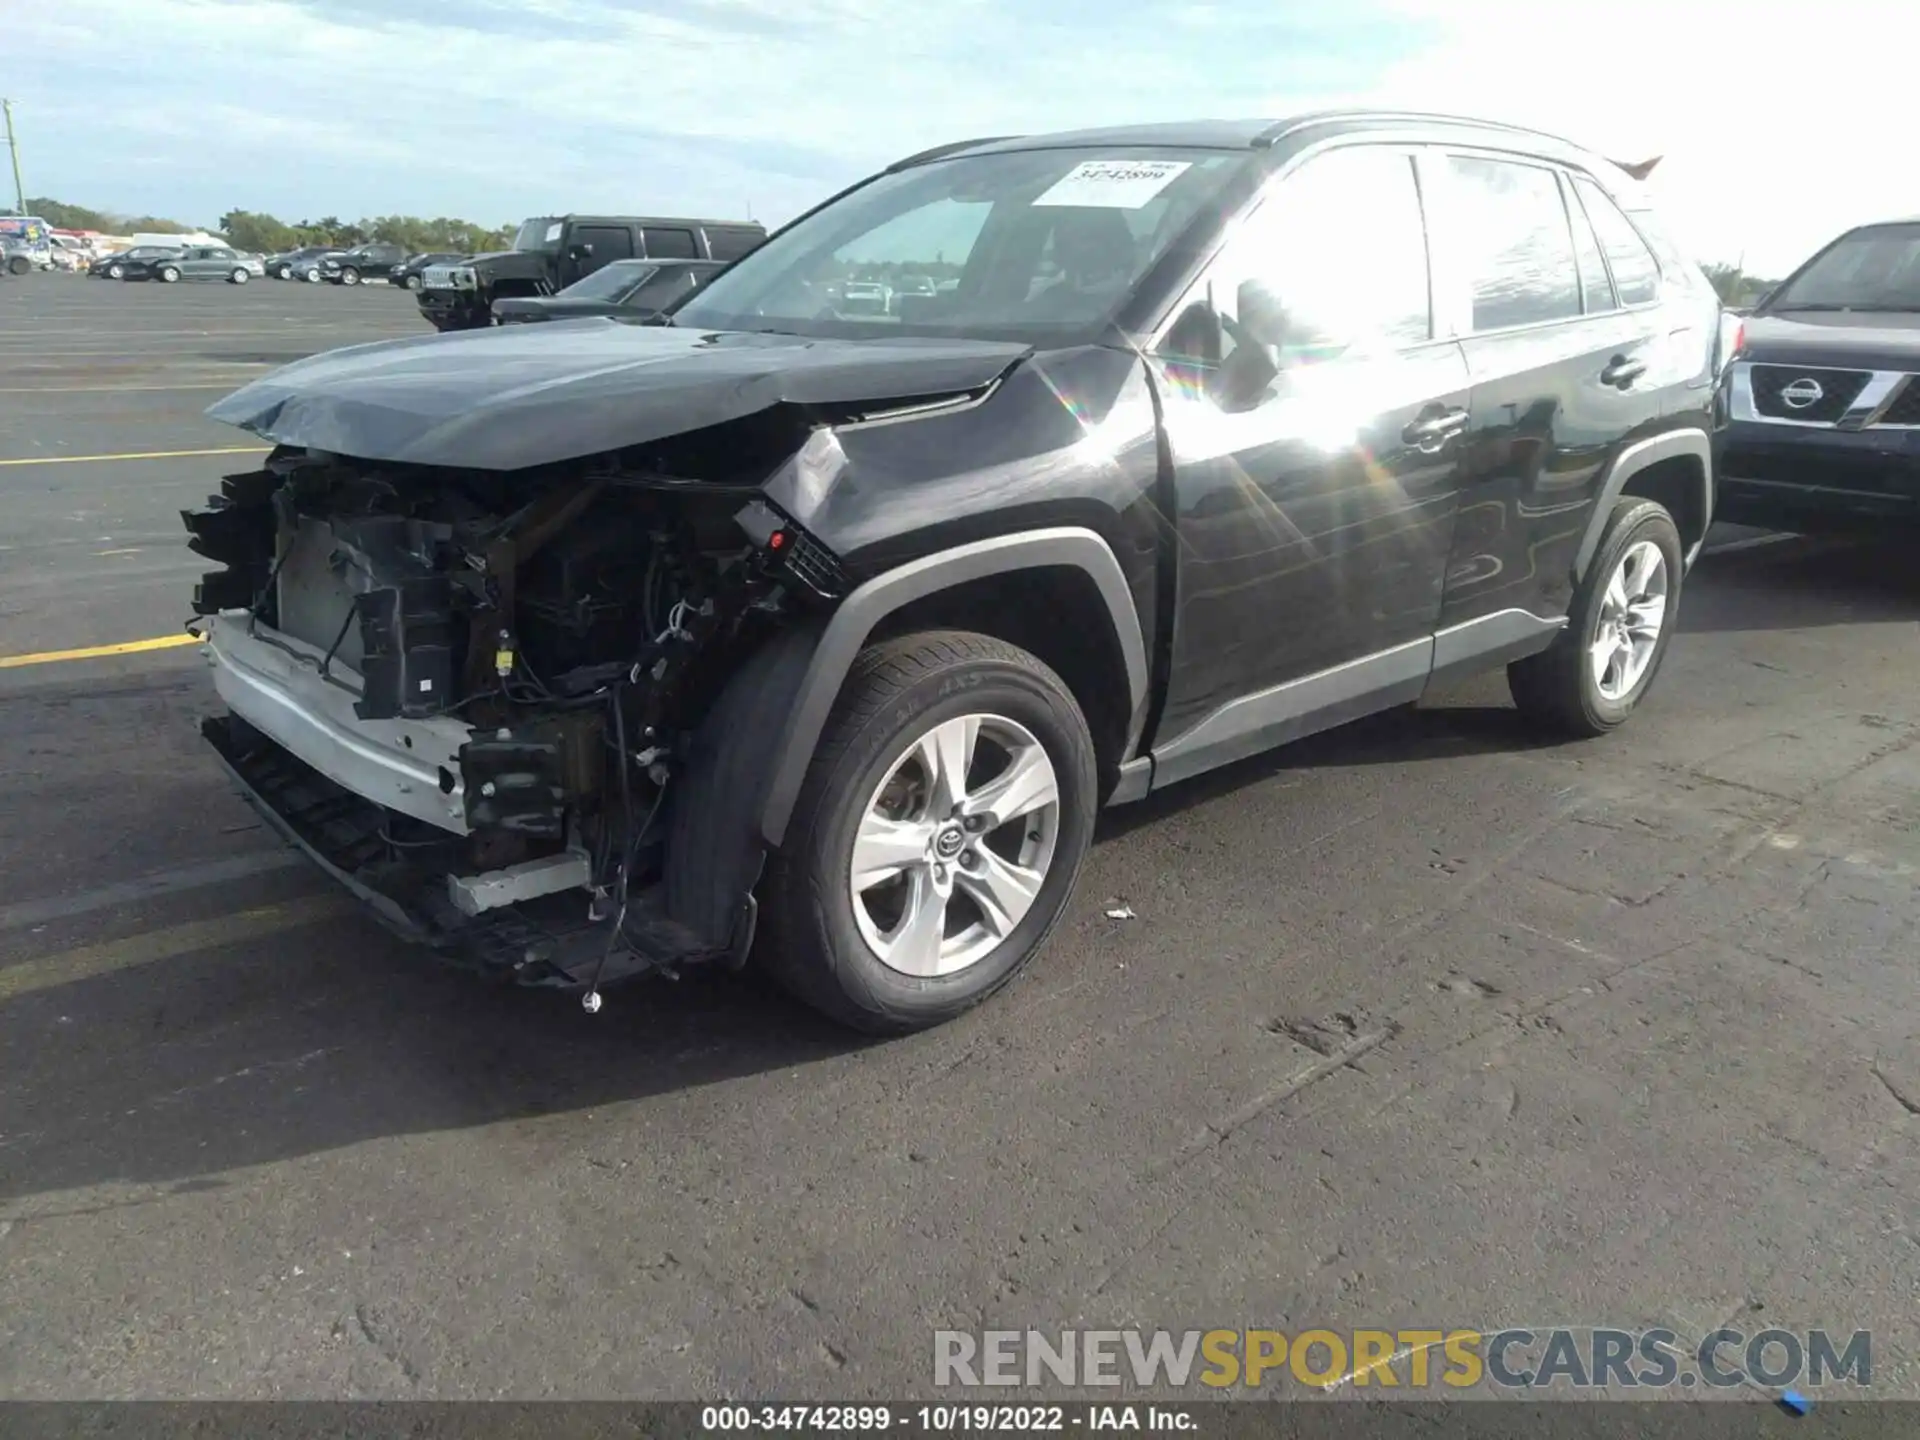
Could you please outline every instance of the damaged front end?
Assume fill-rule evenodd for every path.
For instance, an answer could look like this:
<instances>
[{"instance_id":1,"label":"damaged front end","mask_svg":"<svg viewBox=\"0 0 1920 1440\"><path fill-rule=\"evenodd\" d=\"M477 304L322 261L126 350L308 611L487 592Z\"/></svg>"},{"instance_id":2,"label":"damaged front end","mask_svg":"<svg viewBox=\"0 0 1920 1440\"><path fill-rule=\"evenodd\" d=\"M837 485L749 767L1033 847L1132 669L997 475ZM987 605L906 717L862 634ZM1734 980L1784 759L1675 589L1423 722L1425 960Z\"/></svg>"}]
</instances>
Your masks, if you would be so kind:
<instances>
[{"instance_id":1,"label":"damaged front end","mask_svg":"<svg viewBox=\"0 0 1920 1440\"><path fill-rule=\"evenodd\" d=\"M206 507L184 514L193 549L220 565L196 588L193 623L228 713L205 722L204 733L255 807L407 937L517 983L582 986L690 962L742 959L752 937L752 889L762 857L744 801L786 718L780 698L805 660L816 620L845 589L837 558L766 497L764 477L792 443L729 452L724 464L672 444L512 472L358 460L282 445L261 469L228 477Z\"/></svg>"}]
</instances>

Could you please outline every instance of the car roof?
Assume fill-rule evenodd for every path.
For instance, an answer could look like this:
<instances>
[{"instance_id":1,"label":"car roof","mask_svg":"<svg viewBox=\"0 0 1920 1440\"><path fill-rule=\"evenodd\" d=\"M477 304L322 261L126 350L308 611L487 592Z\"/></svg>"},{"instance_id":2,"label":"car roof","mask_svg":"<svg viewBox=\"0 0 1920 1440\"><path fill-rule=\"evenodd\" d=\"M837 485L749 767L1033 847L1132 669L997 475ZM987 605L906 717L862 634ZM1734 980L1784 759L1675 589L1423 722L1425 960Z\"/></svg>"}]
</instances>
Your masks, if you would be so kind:
<instances>
[{"instance_id":1,"label":"car roof","mask_svg":"<svg viewBox=\"0 0 1920 1440\"><path fill-rule=\"evenodd\" d=\"M1580 163L1585 168L1605 170L1611 188L1624 186L1631 180L1617 164L1563 137L1498 121L1428 112L1352 108L1314 111L1283 118L1205 119L1086 129L1034 135L989 137L952 143L917 153L888 168L895 170L961 154L975 155L1049 149L1099 147L1168 147L1230 151L1276 149L1289 142L1380 130L1432 132L1434 138L1506 148Z\"/></svg>"}]
</instances>

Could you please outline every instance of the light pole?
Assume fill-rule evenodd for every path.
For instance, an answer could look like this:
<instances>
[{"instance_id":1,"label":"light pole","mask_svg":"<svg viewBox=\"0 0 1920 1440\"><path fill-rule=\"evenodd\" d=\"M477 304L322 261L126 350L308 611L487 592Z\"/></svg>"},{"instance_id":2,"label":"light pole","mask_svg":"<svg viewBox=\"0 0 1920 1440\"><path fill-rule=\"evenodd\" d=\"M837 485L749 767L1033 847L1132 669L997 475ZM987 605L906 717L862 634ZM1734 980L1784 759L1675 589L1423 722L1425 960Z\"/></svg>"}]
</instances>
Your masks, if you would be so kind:
<instances>
[{"instance_id":1,"label":"light pole","mask_svg":"<svg viewBox=\"0 0 1920 1440\"><path fill-rule=\"evenodd\" d=\"M9 99L0 98L0 115L4 116L6 134L16 195L16 214L24 216L26 212L24 192L19 164L17 144L12 124L11 103Z\"/></svg>"}]
</instances>

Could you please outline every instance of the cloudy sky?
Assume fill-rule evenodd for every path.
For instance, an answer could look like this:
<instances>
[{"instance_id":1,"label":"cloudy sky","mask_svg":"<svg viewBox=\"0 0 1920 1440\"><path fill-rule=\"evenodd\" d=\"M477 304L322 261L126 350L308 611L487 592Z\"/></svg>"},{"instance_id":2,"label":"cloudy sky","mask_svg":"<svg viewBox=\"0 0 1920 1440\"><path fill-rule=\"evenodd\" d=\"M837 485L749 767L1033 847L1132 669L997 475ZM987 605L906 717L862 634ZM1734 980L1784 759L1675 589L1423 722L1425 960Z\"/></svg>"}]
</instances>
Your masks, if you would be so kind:
<instances>
[{"instance_id":1,"label":"cloudy sky","mask_svg":"<svg viewBox=\"0 0 1920 1440\"><path fill-rule=\"evenodd\" d=\"M1550 128L1626 161L1665 152L1656 187L1675 228L1699 256L1778 273L1851 222L1920 211L1920 170L1906 161L1920 6L1904 0L1830 0L1813 7L1702 0L1360 0L1290 5L1273 0L265 0L0 0L0 92L14 97L28 193L207 224L234 206L298 217L441 213L497 223L564 209L746 215L774 223L901 154L951 138L1148 119L1281 114L1323 104L1381 103L1477 114Z\"/></svg>"}]
</instances>

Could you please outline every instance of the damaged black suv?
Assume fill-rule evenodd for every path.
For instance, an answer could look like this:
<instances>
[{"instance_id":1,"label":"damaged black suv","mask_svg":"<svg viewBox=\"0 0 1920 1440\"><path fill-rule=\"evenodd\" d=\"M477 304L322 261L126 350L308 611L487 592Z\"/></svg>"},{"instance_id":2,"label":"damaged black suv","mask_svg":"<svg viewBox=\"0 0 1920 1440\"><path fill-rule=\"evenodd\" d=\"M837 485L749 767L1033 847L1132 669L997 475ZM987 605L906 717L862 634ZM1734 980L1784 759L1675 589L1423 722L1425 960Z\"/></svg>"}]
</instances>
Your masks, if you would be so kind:
<instances>
[{"instance_id":1,"label":"damaged black suv","mask_svg":"<svg viewBox=\"0 0 1920 1440\"><path fill-rule=\"evenodd\" d=\"M1421 693L1443 678L1501 665L1526 716L1565 735L1605 733L1634 711L1659 669L1711 511L1719 304L1613 166L1561 141L1495 125L1397 115L1348 114L971 142L909 158L794 221L655 326L601 318L366 345L294 364L217 403L209 413L276 442L269 458L186 519L194 548L222 566L200 584L194 621L226 709L205 732L254 803L401 932L508 979L579 988L698 963L761 964L800 997L855 1027L898 1032L947 1020L1002 986L1034 956L1067 909L1100 809Z\"/></svg>"}]
</instances>

